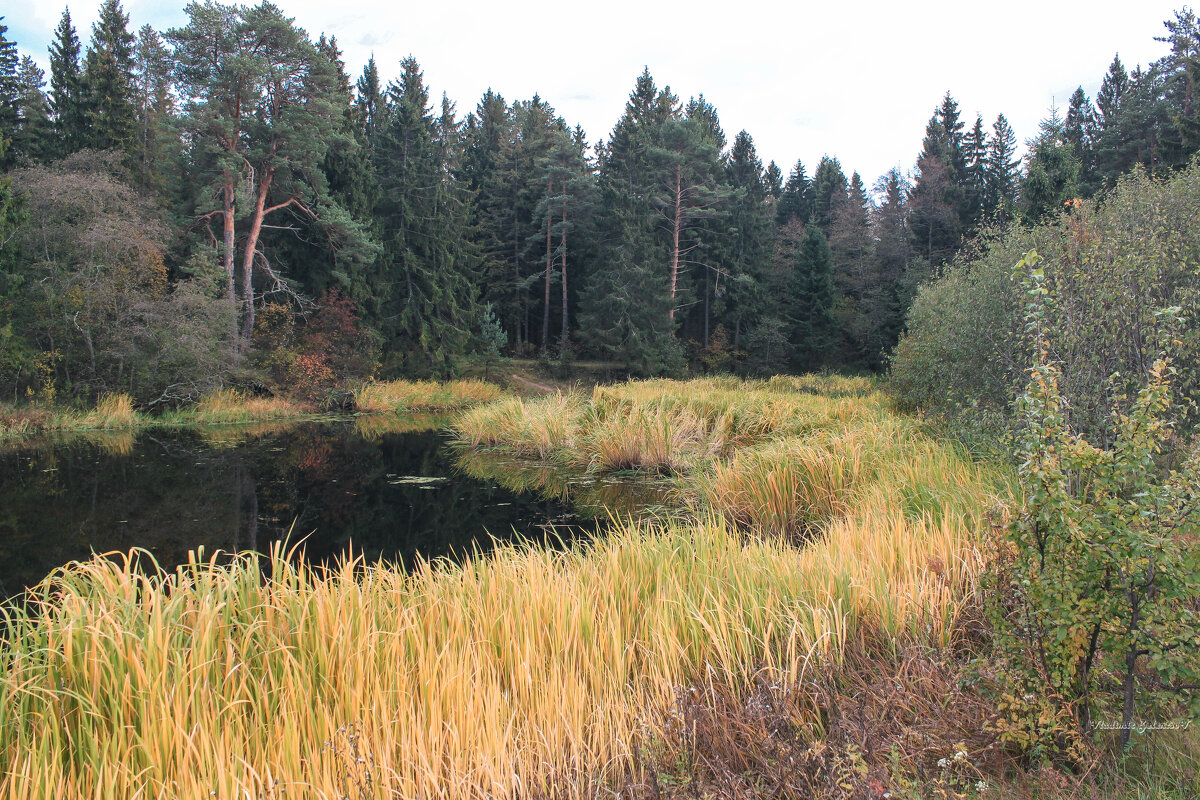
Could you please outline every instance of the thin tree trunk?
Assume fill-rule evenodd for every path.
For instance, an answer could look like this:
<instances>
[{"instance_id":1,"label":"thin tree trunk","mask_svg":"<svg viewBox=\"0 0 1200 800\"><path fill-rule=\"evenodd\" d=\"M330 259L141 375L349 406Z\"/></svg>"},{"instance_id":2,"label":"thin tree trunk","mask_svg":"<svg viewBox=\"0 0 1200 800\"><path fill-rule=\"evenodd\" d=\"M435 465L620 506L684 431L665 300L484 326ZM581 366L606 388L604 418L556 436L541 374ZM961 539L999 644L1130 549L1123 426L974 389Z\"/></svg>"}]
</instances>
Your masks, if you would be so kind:
<instances>
[{"instance_id":1,"label":"thin tree trunk","mask_svg":"<svg viewBox=\"0 0 1200 800\"><path fill-rule=\"evenodd\" d=\"M567 272L567 208L564 194L561 222L562 226L560 238L561 260L562 297L561 320L561 335L560 352L566 352L568 345L568 295Z\"/></svg>"},{"instance_id":2,"label":"thin tree trunk","mask_svg":"<svg viewBox=\"0 0 1200 800\"><path fill-rule=\"evenodd\" d=\"M708 348L710 343L710 283L711 271L706 268L705 271L704 324L704 334L703 339L705 348Z\"/></svg>"},{"instance_id":3,"label":"thin tree trunk","mask_svg":"<svg viewBox=\"0 0 1200 800\"><path fill-rule=\"evenodd\" d=\"M673 240L672 263L670 291L670 302L669 319L673 322L675 314L675 300L680 257L680 237L682 222L682 191L681 187L682 165L676 165L675 207L673 226Z\"/></svg>"},{"instance_id":4,"label":"thin tree trunk","mask_svg":"<svg viewBox=\"0 0 1200 800\"><path fill-rule=\"evenodd\" d=\"M552 215L547 208L546 227L546 263L544 287L544 307L542 341L542 350L543 354L548 352L550 325L550 302L551 290L550 286L552 263ZM552 180L548 185L548 194L552 193Z\"/></svg>"}]
</instances>

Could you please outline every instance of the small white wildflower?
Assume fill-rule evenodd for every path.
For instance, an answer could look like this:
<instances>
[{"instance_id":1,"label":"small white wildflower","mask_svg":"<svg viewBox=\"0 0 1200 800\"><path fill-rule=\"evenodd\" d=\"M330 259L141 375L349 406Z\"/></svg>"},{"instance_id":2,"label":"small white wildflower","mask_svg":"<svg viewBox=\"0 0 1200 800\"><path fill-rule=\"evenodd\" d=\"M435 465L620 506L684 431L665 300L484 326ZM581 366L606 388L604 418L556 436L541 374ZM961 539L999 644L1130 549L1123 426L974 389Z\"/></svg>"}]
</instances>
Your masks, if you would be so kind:
<instances>
[{"instance_id":1,"label":"small white wildflower","mask_svg":"<svg viewBox=\"0 0 1200 800\"><path fill-rule=\"evenodd\" d=\"M975 785L977 792L982 793L987 790L988 786L987 782L983 780L979 780Z\"/></svg>"},{"instance_id":2,"label":"small white wildflower","mask_svg":"<svg viewBox=\"0 0 1200 800\"><path fill-rule=\"evenodd\" d=\"M949 759L945 758L941 758L937 763L939 768L944 768L948 767L951 763Z\"/></svg>"},{"instance_id":3,"label":"small white wildflower","mask_svg":"<svg viewBox=\"0 0 1200 800\"><path fill-rule=\"evenodd\" d=\"M960 762L966 760L967 756L965 752L960 750L955 753L954 760Z\"/></svg>"}]
</instances>

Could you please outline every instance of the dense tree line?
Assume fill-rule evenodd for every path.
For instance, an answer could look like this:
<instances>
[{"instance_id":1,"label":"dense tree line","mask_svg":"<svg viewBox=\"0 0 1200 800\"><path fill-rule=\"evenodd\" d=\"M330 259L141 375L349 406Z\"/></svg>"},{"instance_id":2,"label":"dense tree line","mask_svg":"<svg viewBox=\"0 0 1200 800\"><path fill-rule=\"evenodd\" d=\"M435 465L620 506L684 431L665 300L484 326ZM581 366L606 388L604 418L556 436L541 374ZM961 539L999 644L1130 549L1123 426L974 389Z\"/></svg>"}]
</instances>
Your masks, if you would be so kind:
<instances>
[{"instance_id":1,"label":"dense tree line","mask_svg":"<svg viewBox=\"0 0 1200 800\"><path fill-rule=\"evenodd\" d=\"M636 375L726 370L754 374L827 368L880 370L899 338L916 286L939 273L980 230L1046 218L1071 200L1105 190L1138 163L1153 174L1181 167L1200 146L1200 110L1191 102L1200 49L1200 25L1188 10L1166 23L1168 54L1145 70L1127 72L1117 57L1093 103L1080 88L1065 115L1052 111L1020 160L1016 135L1005 118L966 121L949 92L932 113L911 175L894 170L870 184L829 155L811 169L763 164L747 131L728 138L717 111L702 95L684 101L643 71L608 139L591 143L542 97L509 101L490 89L464 117L446 97L435 99L415 58L404 58L390 83L373 58L352 81L333 37L313 39L275 6L192 2L186 24L170 31L133 30L119 0L104 0L86 47L65 11L49 48L49 77L0 30L0 387L8 395L128 391L142 404L183 402L219 384L266 381L318 395L341 380L372 374L447 375L472 355L499 348L512 355L612 360Z\"/></svg>"}]
</instances>

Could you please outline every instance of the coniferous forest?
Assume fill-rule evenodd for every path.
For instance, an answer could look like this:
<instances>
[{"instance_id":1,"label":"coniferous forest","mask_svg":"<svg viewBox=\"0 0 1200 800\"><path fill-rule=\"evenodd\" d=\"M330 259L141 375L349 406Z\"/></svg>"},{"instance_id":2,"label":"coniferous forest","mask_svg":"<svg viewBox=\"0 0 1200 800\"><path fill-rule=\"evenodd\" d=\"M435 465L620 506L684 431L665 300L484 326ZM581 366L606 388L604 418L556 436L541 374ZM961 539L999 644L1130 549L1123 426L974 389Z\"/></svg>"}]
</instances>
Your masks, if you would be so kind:
<instances>
[{"instance_id":1,"label":"coniferous forest","mask_svg":"<svg viewBox=\"0 0 1200 800\"><path fill-rule=\"evenodd\" d=\"M931 115L910 172L862 176L830 154L815 164L763 164L749 131L737 132L703 96L680 98L647 71L633 78L626 109L610 132L585 132L555 112L552 98L505 98L490 90L466 113L433 90L416 59L367 64L360 76L347 75L334 34L311 37L275 5L190 4L185 26L165 31L134 27L118 0L106 0L92 31L79 32L65 11L49 48L49 76L0 31L0 396L92 400L105 393L128 392L139 407L179 406L221 386L265 386L321 400L340 384L373 375L449 377L480 355L604 361L633 376L884 369L919 285L935 277L982 231L1038 223L1074 199L1105 191L1137 165L1156 176L1181 167L1200 147L1200 112L1191 101L1199 30L1189 11L1169 22L1162 59L1132 73L1115 57L1094 100L1078 89L1066 109L1051 109L1019 158L1018 137L1001 113L994 121L965 119L951 94L930 98Z\"/></svg>"}]
</instances>

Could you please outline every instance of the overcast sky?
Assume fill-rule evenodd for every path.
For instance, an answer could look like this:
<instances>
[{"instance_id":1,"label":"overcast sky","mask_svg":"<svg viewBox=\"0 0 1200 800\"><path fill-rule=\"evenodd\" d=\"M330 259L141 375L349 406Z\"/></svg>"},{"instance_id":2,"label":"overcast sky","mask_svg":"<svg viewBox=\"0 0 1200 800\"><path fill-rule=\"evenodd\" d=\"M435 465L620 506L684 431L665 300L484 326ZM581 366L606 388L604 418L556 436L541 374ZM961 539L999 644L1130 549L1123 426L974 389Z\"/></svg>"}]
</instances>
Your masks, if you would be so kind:
<instances>
[{"instance_id":1,"label":"overcast sky","mask_svg":"<svg viewBox=\"0 0 1200 800\"><path fill-rule=\"evenodd\" d=\"M998 113L1005 113L1021 141L1031 137L1053 101L1063 108L1077 85L1093 96L1116 51L1128 68L1156 60L1166 49L1154 40L1179 4L1159 0L1071 2L1017 0L1007 3L887 2L770 3L758 0L671 2L655 0L564 3L559 0L395 3L387 0L276 0L314 38L322 32L336 35L353 78L373 52L386 79L396 77L400 59L412 53L421 65L433 98L445 91L465 117L489 86L510 102L540 93L571 125L582 124L591 142L608 137L643 66L682 99L702 93L717 109L730 141L743 128L752 134L764 163L774 158L785 174L801 158L810 174L822 155L838 156L847 174L859 170L868 186L890 168L912 169L928 118L948 89L959 103L969 126L980 113L989 128ZM64 5L42 0L4 0L2 7L9 39L47 68L47 48ZM147 22L161 31L187 22L180 1L124 0L134 30ZM86 48L99 0L72 4L72 17Z\"/></svg>"}]
</instances>

